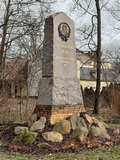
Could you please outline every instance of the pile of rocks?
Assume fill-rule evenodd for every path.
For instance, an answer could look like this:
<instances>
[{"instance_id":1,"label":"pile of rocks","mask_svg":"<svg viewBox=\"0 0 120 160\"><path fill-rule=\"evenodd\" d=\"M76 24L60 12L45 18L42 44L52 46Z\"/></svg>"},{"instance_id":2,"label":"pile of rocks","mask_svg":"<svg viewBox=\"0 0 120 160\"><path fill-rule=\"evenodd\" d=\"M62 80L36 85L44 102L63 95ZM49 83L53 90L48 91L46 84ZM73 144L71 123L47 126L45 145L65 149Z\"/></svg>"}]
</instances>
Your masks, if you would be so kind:
<instances>
[{"instance_id":1,"label":"pile of rocks","mask_svg":"<svg viewBox=\"0 0 120 160\"><path fill-rule=\"evenodd\" d=\"M46 132L45 133L46 119L45 117L41 117L39 120L32 124L28 127L19 126L15 127L15 134L19 137L17 138L21 137L21 133L23 136L23 132L28 133L34 135L32 139L32 135L31 137L31 142L29 137L29 144L31 143L37 138L38 134L32 134L35 133L40 133L42 136L46 141L57 142L61 142L63 139L63 135L69 134L70 135L70 139L76 139L81 142L83 142L87 137L92 138L106 139L109 140L110 138L109 134L107 132L105 123L99 120L94 117L92 117L87 114L81 114L81 116L78 116L74 114L65 120L62 120L54 125L52 131ZM16 136L15 139L17 139Z\"/></svg>"}]
</instances>

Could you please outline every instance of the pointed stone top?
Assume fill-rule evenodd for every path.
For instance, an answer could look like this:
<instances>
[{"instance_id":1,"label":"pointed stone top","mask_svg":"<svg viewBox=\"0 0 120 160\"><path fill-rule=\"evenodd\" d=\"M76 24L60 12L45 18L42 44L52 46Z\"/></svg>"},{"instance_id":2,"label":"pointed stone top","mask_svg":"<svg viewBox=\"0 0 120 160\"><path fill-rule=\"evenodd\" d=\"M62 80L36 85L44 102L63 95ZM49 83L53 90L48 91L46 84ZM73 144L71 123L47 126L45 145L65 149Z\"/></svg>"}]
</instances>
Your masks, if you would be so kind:
<instances>
[{"instance_id":1,"label":"pointed stone top","mask_svg":"<svg viewBox=\"0 0 120 160\"><path fill-rule=\"evenodd\" d=\"M47 17L47 18L54 17L59 16L57 15L63 14L67 16L67 14L63 12L58 12L56 13L55 13Z\"/></svg>"}]
</instances>

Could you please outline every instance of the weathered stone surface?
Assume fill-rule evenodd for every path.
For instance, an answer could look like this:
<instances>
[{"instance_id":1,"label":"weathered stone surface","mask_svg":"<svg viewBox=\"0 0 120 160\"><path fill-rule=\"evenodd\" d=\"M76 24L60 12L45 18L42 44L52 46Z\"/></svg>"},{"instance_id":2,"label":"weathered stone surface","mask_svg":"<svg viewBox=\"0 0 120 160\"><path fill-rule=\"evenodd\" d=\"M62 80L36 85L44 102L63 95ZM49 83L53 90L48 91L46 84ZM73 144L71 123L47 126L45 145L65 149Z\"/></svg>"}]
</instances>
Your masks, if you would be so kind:
<instances>
[{"instance_id":1,"label":"weathered stone surface","mask_svg":"<svg viewBox=\"0 0 120 160\"><path fill-rule=\"evenodd\" d=\"M87 128L87 124L86 124L84 119L80 117L76 114L71 115L69 118L69 122L70 120L72 130L74 130L78 128L85 127Z\"/></svg>"},{"instance_id":2,"label":"weathered stone surface","mask_svg":"<svg viewBox=\"0 0 120 160\"><path fill-rule=\"evenodd\" d=\"M107 131L103 123L101 122L99 122L97 123L99 127L102 131L107 133Z\"/></svg>"},{"instance_id":3,"label":"weathered stone surface","mask_svg":"<svg viewBox=\"0 0 120 160\"><path fill-rule=\"evenodd\" d=\"M91 117L94 123L97 123L101 120L96 119L98 118L92 117Z\"/></svg>"},{"instance_id":4,"label":"weathered stone surface","mask_svg":"<svg viewBox=\"0 0 120 160\"><path fill-rule=\"evenodd\" d=\"M101 133L101 131L99 127L92 126L89 134L90 134L91 137L99 137Z\"/></svg>"},{"instance_id":5,"label":"weathered stone surface","mask_svg":"<svg viewBox=\"0 0 120 160\"><path fill-rule=\"evenodd\" d=\"M73 130L77 129L78 125L77 127L77 121L78 115L76 114L74 114L70 116L69 119L71 126L72 131Z\"/></svg>"},{"instance_id":6,"label":"weathered stone surface","mask_svg":"<svg viewBox=\"0 0 120 160\"><path fill-rule=\"evenodd\" d=\"M87 138L88 134L88 129L84 127L81 129L81 131L79 135L78 134L77 140L81 141L81 142L85 140Z\"/></svg>"},{"instance_id":7,"label":"weathered stone surface","mask_svg":"<svg viewBox=\"0 0 120 160\"><path fill-rule=\"evenodd\" d=\"M42 132L44 129L46 121L46 117L42 116L44 117L42 117L31 126L30 131L35 132L33 131Z\"/></svg>"},{"instance_id":8,"label":"weathered stone surface","mask_svg":"<svg viewBox=\"0 0 120 160\"><path fill-rule=\"evenodd\" d=\"M77 125L79 129L81 126L87 128L87 125L84 119L80 117L78 117L77 120Z\"/></svg>"},{"instance_id":9,"label":"weathered stone surface","mask_svg":"<svg viewBox=\"0 0 120 160\"><path fill-rule=\"evenodd\" d=\"M23 130L29 131L29 128L27 127L18 126L16 127L15 127L14 131L16 135L20 134Z\"/></svg>"},{"instance_id":10,"label":"weathered stone surface","mask_svg":"<svg viewBox=\"0 0 120 160\"><path fill-rule=\"evenodd\" d=\"M96 119L98 118L92 117L93 121L93 123L97 124L97 125L102 131L107 132L106 128L107 126L103 121Z\"/></svg>"},{"instance_id":11,"label":"weathered stone surface","mask_svg":"<svg viewBox=\"0 0 120 160\"><path fill-rule=\"evenodd\" d=\"M81 90L79 82L79 80L77 77L77 65L76 54L75 39L74 26L74 22L64 13L58 13L53 15L52 15L45 20L45 34L43 48L43 53L42 74L42 78L40 81L39 90L39 94L37 104L40 105L79 105L83 105ZM69 35L67 38L63 38L66 34ZM63 34L62 38L60 32L63 32L64 36Z\"/></svg>"},{"instance_id":12,"label":"weathered stone surface","mask_svg":"<svg viewBox=\"0 0 120 160\"><path fill-rule=\"evenodd\" d=\"M93 122L92 117L87 114L83 114L82 118L83 118L86 124L88 129L90 129Z\"/></svg>"},{"instance_id":13,"label":"weathered stone surface","mask_svg":"<svg viewBox=\"0 0 120 160\"><path fill-rule=\"evenodd\" d=\"M58 123L56 123L53 129L53 130L62 134L66 134L70 133L71 127L70 122L67 120L63 120Z\"/></svg>"},{"instance_id":14,"label":"weathered stone surface","mask_svg":"<svg viewBox=\"0 0 120 160\"><path fill-rule=\"evenodd\" d=\"M93 122L96 123L102 123L99 125L102 125L106 128L109 126L103 121L94 117L92 117Z\"/></svg>"},{"instance_id":15,"label":"weathered stone surface","mask_svg":"<svg viewBox=\"0 0 120 160\"><path fill-rule=\"evenodd\" d=\"M109 141L110 137L107 132L98 127L92 126L89 132L89 135L92 137L97 137L107 139L108 139Z\"/></svg>"},{"instance_id":16,"label":"weathered stone surface","mask_svg":"<svg viewBox=\"0 0 120 160\"><path fill-rule=\"evenodd\" d=\"M46 132L42 134L43 138L48 141L55 142L61 142L63 140L63 136L59 133L54 131L50 132Z\"/></svg>"},{"instance_id":17,"label":"weathered stone surface","mask_svg":"<svg viewBox=\"0 0 120 160\"><path fill-rule=\"evenodd\" d=\"M40 121L42 121L45 125L46 121L46 118L47 117L44 116L40 117Z\"/></svg>"},{"instance_id":18,"label":"weathered stone surface","mask_svg":"<svg viewBox=\"0 0 120 160\"><path fill-rule=\"evenodd\" d=\"M86 114L84 114L83 117L86 123L91 124L93 123L92 117Z\"/></svg>"},{"instance_id":19,"label":"weathered stone surface","mask_svg":"<svg viewBox=\"0 0 120 160\"><path fill-rule=\"evenodd\" d=\"M33 124L34 123L37 121L37 114L33 114L31 118L30 117L28 121L28 125L30 128Z\"/></svg>"},{"instance_id":20,"label":"weathered stone surface","mask_svg":"<svg viewBox=\"0 0 120 160\"><path fill-rule=\"evenodd\" d=\"M71 138L77 138L77 140L81 141L81 142L85 140L87 138L88 134L88 132L89 132L87 128L83 127L79 128L73 131L71 135Z\"/></svg>"},{"instance_id":21,"label":"weathered stone surface","mask_svg":"<svg viewBox=\"0 0 120 160\"><path fill-rule=\"evenodd\" d=\"M51 149L52 146L48 143L43 143L45 142L37 144L37 147L41 149Z\"/></svg>"},{"instance_id":22,"label":"weathered stone surface","mask_svg":"<svg viewBox=\"0 0 120 160\"><path fill-rule=\"evenodd\" d=\"M57 78L49 77L45 77L41 79L39 85L39 89L40 91L38 100L37 104L40 105L67 105L65 104L69 105L69 104L73 105L82 104L82 94L81 96L78 94L76 93L81 93L80 88L75 84L78 84L79 80L74 78ZM73 89L74 87L74 91Z\"/></svg>"}]
</instances>

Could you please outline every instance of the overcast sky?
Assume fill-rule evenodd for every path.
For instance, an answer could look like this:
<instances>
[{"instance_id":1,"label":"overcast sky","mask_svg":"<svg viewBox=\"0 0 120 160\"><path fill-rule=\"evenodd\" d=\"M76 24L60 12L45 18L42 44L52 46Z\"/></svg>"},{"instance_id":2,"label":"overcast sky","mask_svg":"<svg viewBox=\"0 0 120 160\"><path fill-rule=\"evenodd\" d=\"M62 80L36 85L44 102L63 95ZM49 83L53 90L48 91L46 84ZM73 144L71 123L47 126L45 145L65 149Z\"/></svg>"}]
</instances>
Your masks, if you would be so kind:
<instances>
[{"instance_id":1,"label":"overcast sky","mask_svg":"<svg viewBox=\"0 0 120 160\"><path fill-rule=\"evenodd\" d=\"M112 24L116 23L117 24L114 20L109 18L111 16L106 12L108 11L103 11L102 14L102 42L103 46L104 46L110 43L111 42L115 42L117 39L117 41L120 40L120 34L116 34L116 31L112 29L110 23ZM58 2L55 6L54 8L56 12L65 12L75 23L75 29L77 26L77 21L78 23L77 19L79 19L79 16L77 17L72 13L69 12L69 9L73 0L58 0L60 1L56 1ZM91 20L90 19L89 17L85 17L81 23L87 23ZM115 1L113 0L108 1L111 3L112 3Z\"/></svg>"}]
</instances>

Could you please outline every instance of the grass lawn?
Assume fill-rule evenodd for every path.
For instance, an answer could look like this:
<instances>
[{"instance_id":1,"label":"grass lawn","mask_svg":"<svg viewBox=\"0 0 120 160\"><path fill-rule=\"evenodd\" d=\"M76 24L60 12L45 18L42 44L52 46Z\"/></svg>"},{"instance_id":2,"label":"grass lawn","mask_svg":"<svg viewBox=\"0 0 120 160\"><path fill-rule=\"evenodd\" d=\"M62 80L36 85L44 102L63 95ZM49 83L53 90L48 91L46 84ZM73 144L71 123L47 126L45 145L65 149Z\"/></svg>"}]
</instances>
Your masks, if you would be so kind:
<instances>
[{"instance_id":1,"label":"grass lawn","mask_svg":"<svg viewBox=\"0 0 120 160\"><path fill-rule=\"evenodd\" d=\"M52 154L52 153L48 155L38 157L29 155L21 155L17 153L12 154L6 153L0 153L0 160L120 160L120 146L118 147L102 148L95 150L89 150L83 151L78 154L68 153L60 153Z\"/></svg>"}]
</instances>

